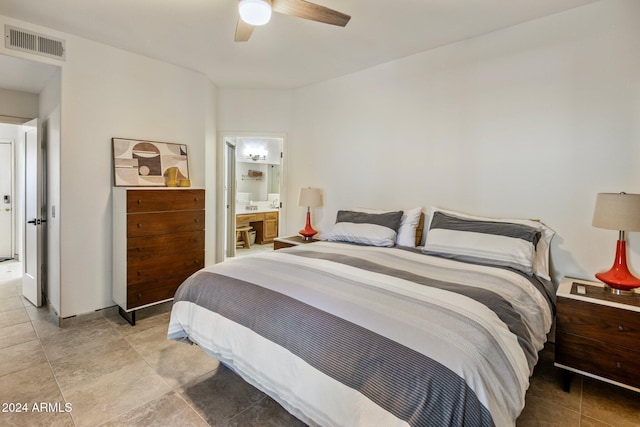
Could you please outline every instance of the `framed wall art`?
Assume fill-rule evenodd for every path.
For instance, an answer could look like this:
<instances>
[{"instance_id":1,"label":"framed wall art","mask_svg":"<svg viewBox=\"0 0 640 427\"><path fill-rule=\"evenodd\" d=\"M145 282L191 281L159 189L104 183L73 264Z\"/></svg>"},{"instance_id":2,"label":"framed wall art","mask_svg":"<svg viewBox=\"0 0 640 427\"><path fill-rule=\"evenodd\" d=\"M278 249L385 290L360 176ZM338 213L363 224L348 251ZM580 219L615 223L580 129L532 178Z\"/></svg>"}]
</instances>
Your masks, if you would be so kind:
<instances>
[{"instance_id":1,"label":"framed wall art","mask_svg":"<svg viewBox=\"0 0 640 427\"><path fill-rule=\"evenodd\" d=\"M114 186L176 186L179 181L189 179L187 146L182 144L137 140L121 138L112 138L113 163L114 167Z\"/></svg>"}]
</instances>

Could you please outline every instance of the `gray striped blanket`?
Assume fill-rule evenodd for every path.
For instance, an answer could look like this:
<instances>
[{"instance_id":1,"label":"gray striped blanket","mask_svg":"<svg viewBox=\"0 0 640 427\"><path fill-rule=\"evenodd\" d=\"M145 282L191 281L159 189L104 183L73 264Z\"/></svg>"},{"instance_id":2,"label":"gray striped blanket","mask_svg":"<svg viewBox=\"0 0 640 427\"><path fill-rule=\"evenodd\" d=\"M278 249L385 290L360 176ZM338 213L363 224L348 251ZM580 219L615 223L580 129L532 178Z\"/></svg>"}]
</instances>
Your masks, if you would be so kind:
<instances>
[{"instance_id":1,"label":"gray striped blanket","mask_svg":"<svg viewBox=\"0 0 640 427\"><path fill-rule=\"evenodd\" d=\"M185 281L176 293L168 334L168 338L193 342L279 402L294 415L310 425L335 426L471 426L512 425L523 408L528 381L551 324L553 300L549 284L508 269L459 262L401 249L368 247L328 242L322 242L236 259L201 270Z\"/></svg>"}]
</instances>

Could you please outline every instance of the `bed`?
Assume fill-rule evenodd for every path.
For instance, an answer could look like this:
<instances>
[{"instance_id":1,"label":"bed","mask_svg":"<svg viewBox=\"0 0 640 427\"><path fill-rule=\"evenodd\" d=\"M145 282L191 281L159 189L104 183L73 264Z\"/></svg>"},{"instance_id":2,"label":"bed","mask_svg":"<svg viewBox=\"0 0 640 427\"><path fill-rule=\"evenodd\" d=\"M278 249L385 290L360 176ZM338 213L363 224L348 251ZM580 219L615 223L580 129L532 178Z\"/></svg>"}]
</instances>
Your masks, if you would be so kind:
<instances>
[{"instance_id":1,"label":"bed","mask_svg":"<svg viewBox=\"0 0 640 427\"><path fill-rule=\"evenodd\" d=\"M431 211L425 247L364 245L359 238L371 235L371 223L361 231L330 233L340 241L325 241L232 260L203 269L186 280L176 292L167 337L195 344L280 403L283 407L308 425L376 426L513 425L522 410L529 379L552 322L555 290L553 284L535 272L514 268L514 248L505 244L511 258L506 266L502 254L496 254L495 242L482 242L500 263L490 262L464 248L467 234L477 246L477 231L460 230L460 224L437 225L437 212ZM534 266L545 239L541 229L531 240L530 264ZM347 215L349 222L363 215L371 222L373 213ZM460 216L465 227L479 220ZM451 249L444 248L443 240L456 242ZM401 235L396 225L396 240Z\"/></svg>"}]
</instances>

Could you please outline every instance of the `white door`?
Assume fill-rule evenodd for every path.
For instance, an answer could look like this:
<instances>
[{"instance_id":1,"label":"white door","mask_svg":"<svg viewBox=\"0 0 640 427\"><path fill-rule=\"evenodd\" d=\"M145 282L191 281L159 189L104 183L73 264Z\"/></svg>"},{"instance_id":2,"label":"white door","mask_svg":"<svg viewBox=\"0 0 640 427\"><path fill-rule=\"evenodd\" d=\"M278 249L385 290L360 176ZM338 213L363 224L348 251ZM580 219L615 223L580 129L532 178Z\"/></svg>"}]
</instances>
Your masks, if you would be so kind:
<instances>
[{"instance_id":1,"label":"white door","mask_svg":"<svg viewBox=\"0 0 640 427\"><path fill-rule=\"evenodd\" d=\"M42 223L44 219L42 213L42 156L40 140L38 132L38 120L35 119L23 125L20 136L24 136L25 158L25 186L24 253L23 295L36 306L42 306L41 275Z\"/></svg>"},{"instance_id":2,"label":"white door","mask_svg":"<svg viewBox=\"0 0 640 427\"><path fill-rule=\"evenodd\" d=\"M13 172L13 145L11 141L0 141L0 259L11 259L14 253L13 246L14 241L13 210Z\"/></svg>"},{"instance_id":3,"label":"white door","mask_svg":"<svg viewBox=\"0 0 640 427\"><path fill-rule=\"evenodd\" d=\"M226 215L225 220L227 232L225 234L225 247L226 257L235 257L236 251L236 233L235 229L236 225L235 212L236 177L235 162L236 162L235 145L229 141L226 141L225 162L226 175L225 178L225 193Z\"/></svg>"}]
</instances>

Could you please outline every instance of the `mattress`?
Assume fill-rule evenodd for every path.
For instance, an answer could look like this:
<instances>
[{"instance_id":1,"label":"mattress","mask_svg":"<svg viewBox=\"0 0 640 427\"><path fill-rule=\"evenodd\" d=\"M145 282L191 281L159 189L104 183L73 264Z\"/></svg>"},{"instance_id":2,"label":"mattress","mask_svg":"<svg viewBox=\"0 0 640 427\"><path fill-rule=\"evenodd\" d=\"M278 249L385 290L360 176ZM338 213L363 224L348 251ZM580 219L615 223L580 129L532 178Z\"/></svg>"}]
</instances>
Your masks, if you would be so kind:
<instances>
[{"instance_id":1,"label":"mattress","mask_svg":"<svg viewBox=\"0 0 640 427\"><path fill-rule=\"evenodd\" d=\"M522 410L531 374L552 323L555 292L551 283L513 270L441 258L406 249L370 247L331 242L320 242L236 259L200 270L184 282L176 293L167 337L194 343L280 403L287 410L309 425L332 426L376 426L513 425Z\"/></svg>"}]
</instances>

